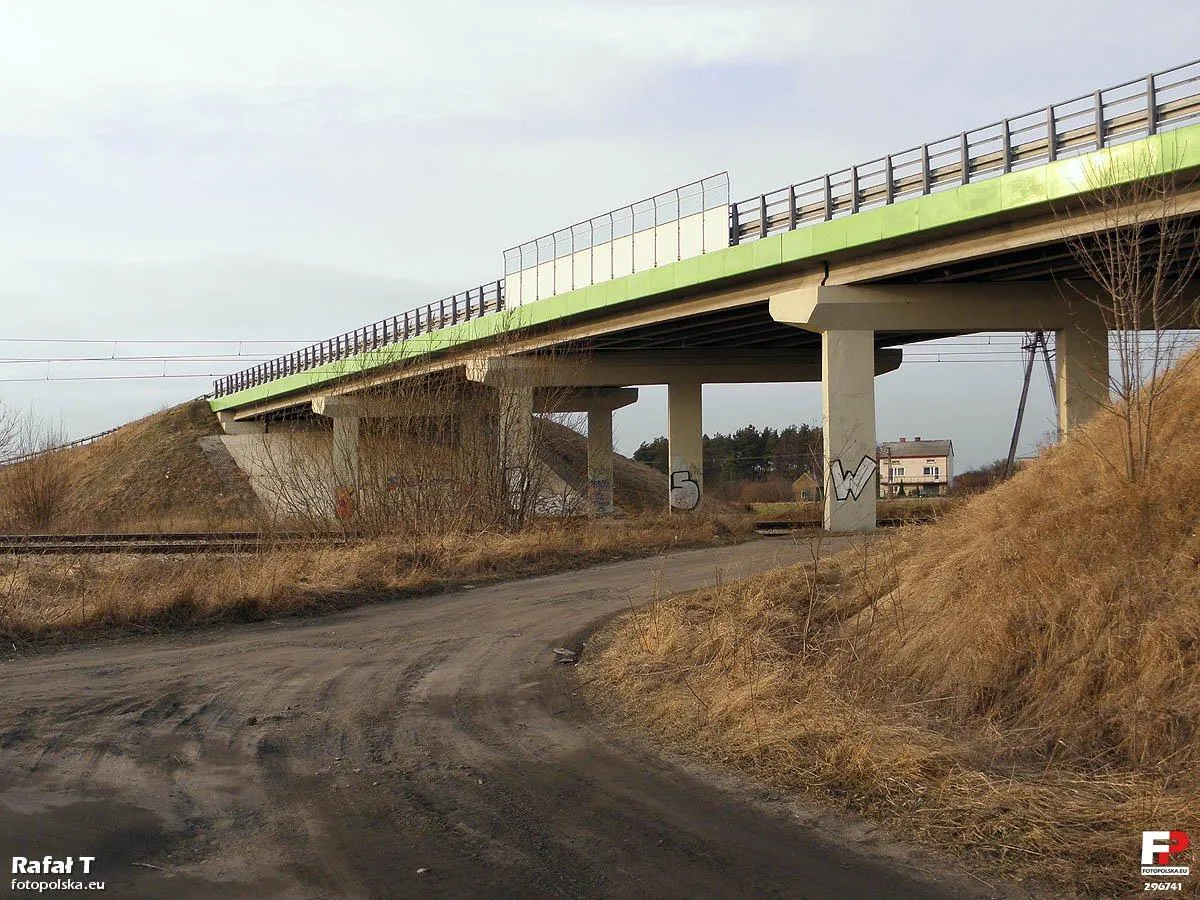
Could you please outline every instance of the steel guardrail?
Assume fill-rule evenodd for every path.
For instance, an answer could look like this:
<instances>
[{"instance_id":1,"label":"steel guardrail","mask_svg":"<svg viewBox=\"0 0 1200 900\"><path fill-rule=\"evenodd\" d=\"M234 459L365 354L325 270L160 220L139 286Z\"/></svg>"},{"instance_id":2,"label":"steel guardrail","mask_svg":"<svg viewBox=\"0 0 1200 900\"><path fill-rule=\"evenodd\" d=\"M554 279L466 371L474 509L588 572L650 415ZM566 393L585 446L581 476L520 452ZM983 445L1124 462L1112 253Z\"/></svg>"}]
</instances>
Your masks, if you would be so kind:
<instances>
[{"instance_id":1,"label":"steel guardrail","mask_svg":"<svg viewBox=\"0 0 1200 900\"><path fill-rule=\"evenodd\" d=\"M1200 122L1200 59L926 144L730 204L729 245L736 245L919 196L932 193ZM215 381L213 395L219 397L438 330L443 327L504 309L504 277L494 282L310 346Z\"/></svg>"},{"instance_id":2,"label":"steel guardrail","mask_svg":"<svg viewBox=\"0 0 1200 900\"><path fill-rule=\"evenodd\" d=\"M811 531L821 531L823 527L823 520L818 518L807 519L754 521L753 526L755 532L763 536L782 536ZM938 521L942 514L935 512L922 512L906 515L890 515L878 517L876 523L879 528L896 528L908 526L929 524Z\"/></svg>"},{"instance_id":3,"label":"steel guardrail","mask_svg":"<svg viewBox=\"0 0 1200 900\"><path fill-rule=\"evenodd\" d=\"M7 458L0 460L0 468L12 465L62 450L70 449L87 445L114 433L124 426L118 426L95 434L80 438L61 444Z\"/></svg>"},{"instance_id":4,"label":"steel guardrail","mask_svg":"<svg viewBox=\"0 0 1200 900\"><path fill-rule=\"evenodd\" d=\"M219 397L305 371L428 334L445 327L504 310L504 280L500 279L373 323L297 350L251 368L224 377L214 382L213 396Z\"/></svg>"},{"instance_id":5,"label":"steel guardrail","mask_svg":"<svg viewBox=\"0 0 1200 900\"><path fill-rule=\"evenodd\" d=\"M1200 64L1199 60L1026 113L731 204L730 243L734 245L920 196L1158 133L1200 121Z\"/></svg>"}]
</instances>

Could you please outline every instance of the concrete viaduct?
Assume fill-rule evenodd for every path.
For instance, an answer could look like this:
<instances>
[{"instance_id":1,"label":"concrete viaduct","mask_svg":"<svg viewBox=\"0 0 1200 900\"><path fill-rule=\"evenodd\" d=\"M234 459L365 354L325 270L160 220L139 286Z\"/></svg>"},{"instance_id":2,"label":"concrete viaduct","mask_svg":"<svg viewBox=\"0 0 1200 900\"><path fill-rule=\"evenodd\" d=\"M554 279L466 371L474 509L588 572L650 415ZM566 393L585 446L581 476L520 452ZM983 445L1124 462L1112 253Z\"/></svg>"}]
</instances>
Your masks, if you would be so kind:
<instances>
[{"instance_id":1,"label":"concrete viaduct","mask_svg":"<svg viewBox=\"0 0 1200 900\"><path fill-rule=\"evenodd\" d=\"M899 367L906 343L983 331L1054 331L1059 429L1066 436L1108 399L1107 328L1073 246L1110 226L1112 211L1095 202L1103 189L1151 177L1173 186L1171 201L1139 212L1164 218L1200 217L1200 63L1191 63L741 202L729 203L727 177L716 176L537 239L507 252L505 278L218 380L210 403L228 432L254 432L296 411L333 418L334 457L343 480L353 481L359 416L370 415L369 392L392 381L440 374L485 386L524 421L549 408L586 411L594 513L612 510L612 411L636 399L635 385L667 385L671 507L693 509L703 500L702 384L822 381L827 529L842 531L872 529L876 519L875 378Z\"/></svg>"}]
</instances>

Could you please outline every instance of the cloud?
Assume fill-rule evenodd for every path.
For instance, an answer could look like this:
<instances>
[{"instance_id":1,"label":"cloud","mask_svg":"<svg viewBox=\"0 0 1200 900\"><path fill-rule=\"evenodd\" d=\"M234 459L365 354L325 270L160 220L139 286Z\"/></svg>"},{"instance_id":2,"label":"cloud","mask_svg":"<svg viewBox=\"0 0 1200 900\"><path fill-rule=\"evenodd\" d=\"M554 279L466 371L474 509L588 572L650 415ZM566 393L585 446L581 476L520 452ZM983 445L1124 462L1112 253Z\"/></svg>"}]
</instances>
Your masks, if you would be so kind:
<instances>
[{"instance_id":1,"label":"cloud","mask_svg":"<svg viewBox=\"0 0 1200 900\"><path fill-rule=\"evenodd\" d=\"M213 256L186 260L132 262L53 260L0 261L0 308L22 310L19 328L7 327L5 336L30 338L169 339L285 339L303 341L319 339L360 326L446 295L444 288L404 279L357 274L325 266L239 256Z\"/></svg>"},{"instance_id":2,"label":"cloud","mask_svg":"<svg viewBox=\"0 0 1200 900\"><path fill-rule=\"evenodd\" d=\"M219 128L225 116L252 117L254 109L271 111L263 123L272 127L307 127L320 107L342 121L408 120L561 114L607 101L664 69L742 62L765 63L820 50L837 8L820 4L801 7L769 0L749 0L736 6L704 2L664 4L566 3L556 0L520 0L505 4L400 4L354 0L338 3L297 0L245 3L228 0L126 0L122 3L58 0L52 3L8 4L0 37L0 84L5 85L0 112L0 131L30 134L73 133L149 115L179 129Z\"/></svg>"}]
</instances>

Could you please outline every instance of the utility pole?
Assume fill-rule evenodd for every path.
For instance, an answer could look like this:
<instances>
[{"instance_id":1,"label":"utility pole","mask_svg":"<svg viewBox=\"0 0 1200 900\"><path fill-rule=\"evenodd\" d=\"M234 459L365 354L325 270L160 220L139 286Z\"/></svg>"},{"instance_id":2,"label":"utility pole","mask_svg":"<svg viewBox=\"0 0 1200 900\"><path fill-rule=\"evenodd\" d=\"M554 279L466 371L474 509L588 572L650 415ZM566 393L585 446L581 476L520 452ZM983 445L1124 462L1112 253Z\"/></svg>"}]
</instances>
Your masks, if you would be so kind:
<instances>
[{"instance_id":1,"label":"utility pole","mask_svg":"<svg viewBox=\"0 0 1200 900\"><path fill-rule=\"evenodd\" d=\"M1013 474L1018 443L1035 361L1040 350L1043 357L1048 377L1051 395L1057 406L1055 378L1045 333L1041 330L1026 333L1021 349L1027 354L1022 388L1003 479L1008 480ZM1056 440L1060 437L1056 426Z\"/></svg>"}]
</instances>

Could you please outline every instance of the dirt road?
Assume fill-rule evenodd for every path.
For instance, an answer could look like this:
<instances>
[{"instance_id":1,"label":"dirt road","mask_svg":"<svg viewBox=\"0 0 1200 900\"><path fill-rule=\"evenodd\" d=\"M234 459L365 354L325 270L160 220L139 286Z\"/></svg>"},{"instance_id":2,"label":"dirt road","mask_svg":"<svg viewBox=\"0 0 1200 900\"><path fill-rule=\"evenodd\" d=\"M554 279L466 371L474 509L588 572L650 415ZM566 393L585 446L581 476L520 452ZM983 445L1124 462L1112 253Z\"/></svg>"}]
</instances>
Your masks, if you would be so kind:
<instances>
[{"instance_id":1,"label":"dirt road","mask_svg":"<svg viewBox=\"0 0 1200 900\"><path fill-rule=\"evenodd\" d=\"M949 858L911 858L852 821L751 792L734 778L661 756L643 740L588 718L573 695L574 670L553 666L551 650L656 590L679 591L809 557L808 547L781 540L688 552L410 601L387 602L324 618L228 627L163 638L137 639L26 656L9 651L0 662L0 857L92 856L109 898L686 897L928 898L997 895L979 883L945 875Z\"/></svg>"}]
</instances>

